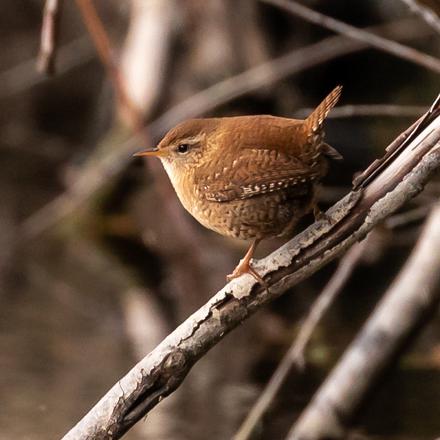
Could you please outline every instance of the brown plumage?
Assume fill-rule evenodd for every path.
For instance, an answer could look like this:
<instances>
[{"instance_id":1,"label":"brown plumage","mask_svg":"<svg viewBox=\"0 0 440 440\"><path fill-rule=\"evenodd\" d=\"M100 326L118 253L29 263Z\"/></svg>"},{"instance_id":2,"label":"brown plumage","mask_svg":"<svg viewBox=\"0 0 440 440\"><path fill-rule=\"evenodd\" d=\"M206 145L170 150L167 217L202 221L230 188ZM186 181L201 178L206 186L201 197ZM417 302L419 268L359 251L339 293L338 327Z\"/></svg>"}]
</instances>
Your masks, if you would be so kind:
<instances>
[{"instance_id":1,"label":"brown plumage","mask_svg":"<svg viewBox=\"0 0 440 440\"><path fill-rule=\"evenodd\" d=\"M338 85L304 121L266 115L200 119L189 120L180 124L168 132L156 149L141 152L137 155L152 155L160 157L180 200L186 209L203 225L223 235L254 241L246 256L233 273L232 278L248 271L262 281L249 264L253 252L258 242L264 238L290 235L299 219L316 207L314 199L316 185L327 172L327 158L342 158L337 151L323 142L323 123L330 110L338 101L342 88Z\"/></svg>"}]
</instances>

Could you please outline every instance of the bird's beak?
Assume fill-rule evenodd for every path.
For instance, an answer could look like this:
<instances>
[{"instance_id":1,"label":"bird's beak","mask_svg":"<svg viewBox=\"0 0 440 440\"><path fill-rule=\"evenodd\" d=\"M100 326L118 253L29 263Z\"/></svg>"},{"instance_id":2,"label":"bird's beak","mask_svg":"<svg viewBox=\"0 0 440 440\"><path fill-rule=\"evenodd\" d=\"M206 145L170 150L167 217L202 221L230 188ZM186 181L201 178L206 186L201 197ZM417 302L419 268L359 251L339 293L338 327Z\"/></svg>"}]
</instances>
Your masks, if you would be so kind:
<instances>
[{"instance_id":1,"label":"bird's beak","mask_svg":"<svg viewBox=\"0 0 440 440\"><path fill-rule=\"evenodd\" d=\"M166 150L161 149L161 150L156 147L155 148L151 148L149 149L143 150L134 154L134 156L147 156L162 157L166 155Z\"/></svg>"}]
</instances>

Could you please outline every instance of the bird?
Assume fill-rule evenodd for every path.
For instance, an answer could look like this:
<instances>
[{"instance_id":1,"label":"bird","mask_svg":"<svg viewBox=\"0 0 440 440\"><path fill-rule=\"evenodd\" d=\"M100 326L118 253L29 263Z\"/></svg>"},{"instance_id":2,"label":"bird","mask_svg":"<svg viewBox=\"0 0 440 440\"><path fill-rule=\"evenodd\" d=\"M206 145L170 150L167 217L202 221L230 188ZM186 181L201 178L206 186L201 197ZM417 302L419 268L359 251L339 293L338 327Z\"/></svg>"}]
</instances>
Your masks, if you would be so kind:
<instances>
[{"instance_id":1,"label":"bird","mask_svg":"<svg viewBox=\"0 0 440 440\"><path fill-rule=\"evenodd\" d=\"M160 159L184 208L205 227L225 236L251 241L248 251L227 279L231 280L247 273L251 274L260 284L267 285L251 264L254 253L261 240L273 237L288 237L292 235L300 219L312 211L317 219L322 215L316 203L316 190L320 180L327 174L329 159L339 160L343 157L332 147L324 142L323 123L328 114L338 101L343 87L337 85L306 119L294 119L269 115L257 115L192 119L182 122L167 132L157 147L140 151L134 156L152 156Z\"/></svg>"}]
</instances>

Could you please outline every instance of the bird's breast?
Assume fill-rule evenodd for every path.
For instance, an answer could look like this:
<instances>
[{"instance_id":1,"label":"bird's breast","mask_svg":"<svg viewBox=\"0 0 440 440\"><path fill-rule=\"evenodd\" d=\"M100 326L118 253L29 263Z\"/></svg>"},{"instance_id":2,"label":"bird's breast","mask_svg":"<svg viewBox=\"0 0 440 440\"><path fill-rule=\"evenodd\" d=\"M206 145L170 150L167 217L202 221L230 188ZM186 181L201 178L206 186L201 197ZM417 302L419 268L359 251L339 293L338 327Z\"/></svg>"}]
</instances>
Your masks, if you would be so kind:
<instances>
[{"instance_id":1,"label":"bird's breast","mask_svg":"<svg viewBox=\"0 0 440 440\"><path fill-rule=\"evenodd\" d=\"M195 196L194 192L195 188L194 181L194 171L186 169L178 169L175 164L169 161L163 161L164 168L168 175L174 189L180 201L186 210L193 215Z\"/></svg>"}]
</instances>

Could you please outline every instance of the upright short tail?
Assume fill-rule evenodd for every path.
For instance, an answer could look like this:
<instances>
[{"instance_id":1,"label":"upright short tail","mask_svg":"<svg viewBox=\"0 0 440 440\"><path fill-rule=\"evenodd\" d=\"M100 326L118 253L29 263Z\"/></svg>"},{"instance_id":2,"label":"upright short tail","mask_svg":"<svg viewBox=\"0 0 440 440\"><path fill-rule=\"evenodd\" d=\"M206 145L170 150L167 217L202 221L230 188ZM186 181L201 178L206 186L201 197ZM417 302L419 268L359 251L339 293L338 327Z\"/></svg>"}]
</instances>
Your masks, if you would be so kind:
<instances>
[{"instance_id":1,"label":"upright short tail","mask_svg":"<svg viewBox=\"0 0 440 440\"><path fill-rule=\"evenodd\" d=\"M331 109L335 106L339 99L342 91L342 86L339 85L332 90L332 91L305 120L306 125L308 129L309 134L313 134L319 131L324 121Z\"/></svg>"}]
</instances>

